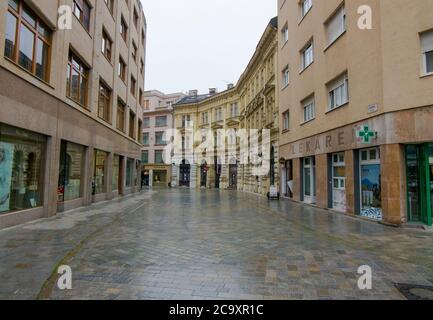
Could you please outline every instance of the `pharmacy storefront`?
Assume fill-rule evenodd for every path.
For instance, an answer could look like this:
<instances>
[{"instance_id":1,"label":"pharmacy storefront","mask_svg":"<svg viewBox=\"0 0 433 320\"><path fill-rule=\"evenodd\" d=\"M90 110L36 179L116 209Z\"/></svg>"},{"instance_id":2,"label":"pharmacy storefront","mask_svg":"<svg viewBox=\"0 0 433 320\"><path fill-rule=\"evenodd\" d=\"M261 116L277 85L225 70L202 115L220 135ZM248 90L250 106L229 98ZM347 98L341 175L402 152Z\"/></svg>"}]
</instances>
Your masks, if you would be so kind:
<instances>
[{"instance_id":1,"label":"pharmacy storefront","mask_svg":"<svg viewBox=\"0 0 433 320\"><path fill-rule=\"evenodd\" d=\"M293 173L290 183L293 187L293 200L306 203L312 203L318 206L376 221L399 225L407 223L425 226L432 226L433 196L433 127L428 119L433 113L433 107L416 110L407 110L381 115L353 125L343 127L315 136L280 146L280 164L290 163L290 168ZM418 141L413 141L415 136Z\"/></svg>"},{"instance_id":2,"label":"pharmacy storefront","mask_svg":"<svg viewBox=\"0 0 433 320\"><path fill-rule=\"evenodd\" d=\"M410 223L422 223L430 226L432 225L433 197L433 143L426 143L424 144L409 144L405 146L407 191L407 208L408 216L407 218Z\"/></svg>"}]
</instances>

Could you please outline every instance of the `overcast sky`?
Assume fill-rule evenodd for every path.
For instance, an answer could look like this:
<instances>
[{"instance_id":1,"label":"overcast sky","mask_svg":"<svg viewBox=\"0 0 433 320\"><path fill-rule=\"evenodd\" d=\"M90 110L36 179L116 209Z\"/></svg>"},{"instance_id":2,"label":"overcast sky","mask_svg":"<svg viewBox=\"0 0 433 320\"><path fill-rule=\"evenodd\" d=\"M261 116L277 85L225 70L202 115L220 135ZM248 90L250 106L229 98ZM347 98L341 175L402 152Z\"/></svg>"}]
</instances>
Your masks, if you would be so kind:
<instances>
[{"instance_id":1,"label":"overcast sky","mask_svg":"<svg viewBox=\"0 0 433 320\"><path fill-rule=\"evenodd\" d=\"M198 89L200 93L206 93L210 87L216 87L221 91L225 89L228 83L236 82L248 63L253 54L257 44L271 18L277 15L277 1L273 0L142 0L148 25L147 36L146 90L156 89L168 93Z\"/></svg>"}]
</instances>

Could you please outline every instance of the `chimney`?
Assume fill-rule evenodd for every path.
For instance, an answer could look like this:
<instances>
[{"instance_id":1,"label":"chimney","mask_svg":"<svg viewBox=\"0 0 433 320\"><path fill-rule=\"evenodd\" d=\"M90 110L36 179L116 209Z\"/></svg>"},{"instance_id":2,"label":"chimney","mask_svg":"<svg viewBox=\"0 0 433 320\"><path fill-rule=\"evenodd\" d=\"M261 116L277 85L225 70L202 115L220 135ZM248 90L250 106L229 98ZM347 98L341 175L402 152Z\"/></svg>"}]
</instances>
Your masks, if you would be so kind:
<instances>
[{"instance_id":1,"label":"chimney","mask_svg":"<svg viewBox=\"0 0 433 320\"><path fill-rule=\"evenodd\" d=\"M198 90L190 90L188 95L190 96L197 97L198 95Z\"/></svg>"},{"instance_id":2,"label":"chimney","mask_svg":"<svg viewBox=\"0 0 433 320\"><path fill-rule=\"evenodd\" d=\"M217 89L215 88L210 88L209 90L209 94L212 95L218 94L217 93Z\"/></svg>"},{"instance_id":3,"label":"chimney","mask_svg":"<svg viewBox=\"0 0 433 320\"><path fill-rule=\"evenodd\" d=\"M229 83L227 86L228 91L229 90L234 88L234 84L233 83Z\"/></svg>"}]
</instances>

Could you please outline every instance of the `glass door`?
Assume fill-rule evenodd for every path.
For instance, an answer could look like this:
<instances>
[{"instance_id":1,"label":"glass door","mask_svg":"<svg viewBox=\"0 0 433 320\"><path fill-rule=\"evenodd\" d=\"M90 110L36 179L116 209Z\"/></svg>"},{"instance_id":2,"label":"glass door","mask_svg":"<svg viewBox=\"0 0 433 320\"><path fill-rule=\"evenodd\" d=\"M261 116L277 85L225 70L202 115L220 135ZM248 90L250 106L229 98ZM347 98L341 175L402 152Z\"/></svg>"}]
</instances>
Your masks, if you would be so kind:
<instances>
[{"instance_id":1,"label":"glass door","mask_svg":"<svg viewBox=\"0 0 433 320\"><path fill-rule=\"evenodd\" d=\"M432 224L433 182L433 144L426 144L422 145L406 145L406 165L407 187L407 201L408 221L413 222L421 222L431 226Z\"/></svg>"},{"instance_id":2,"label":"glass door","mask_svg":"<svg viewBox=\"0 0 433 320\"><path fill-rule=\"evenodd\" d=\"M307 157L309 158L304 158L303 163L304 168L303 171L304 201L304 202L309 203L315 203L316 201L316 181L315 158L313 157Z\"/></svg>"},{"instance_id":3,"label":"glass door","mask_svg":"<svg viewBox=\"0 0 433 320\"><path fill-rule=\"evenodd\" d=\"M332 181L333 191L332 189L333 203L333 209L344 212L346 211L346 182L345 159L345 154L343 153L332 154L332 174L333 176Z\"/></svg>"},{"instance_id":4,"label":"glass door","mask_svg":"<svg viewBox=\"0 0 433 320\"><path fill-rule=\"evenodd\" d=\"M433 205L433 143L430 143L428 147L428 159L429 157L428 166L429 173L428 175L429 179L428 183L428 187L430 195L429 200L430 198L430 205L429 205L426 223L430 226L432 225Z\"/></svg>"}]
</instances>

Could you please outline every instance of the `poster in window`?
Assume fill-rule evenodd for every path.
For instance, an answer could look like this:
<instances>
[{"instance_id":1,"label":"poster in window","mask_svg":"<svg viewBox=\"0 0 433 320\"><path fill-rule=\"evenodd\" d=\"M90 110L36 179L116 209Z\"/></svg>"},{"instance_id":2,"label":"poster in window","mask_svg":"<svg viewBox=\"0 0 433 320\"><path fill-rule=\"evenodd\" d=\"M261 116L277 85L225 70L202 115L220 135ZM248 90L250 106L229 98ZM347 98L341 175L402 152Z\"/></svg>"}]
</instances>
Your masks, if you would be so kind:
<instances>
[{"instance_id":1,"label":"poster in window","mask_svg":"<svg viewBox=\"0 0 433 320\"><path fill-rule=\"evenodd\" d=\"M10 195L11 183L13 160L13 155L14 145L8 143L0 142L0 212L10 211Z\"/></svg>"},{"instance_id":2,"label":"poster in window","mask_svg":"<svg viewBox=\"0 0 433 320\"><path fill-rule=\"evenodd\" d=\"M381 197L381 169L380 164L374 164L370 165L361 165L361 180L362 202L361 215L365 217L377 220L382 220Z\"/></svg>"}]
</instances>

